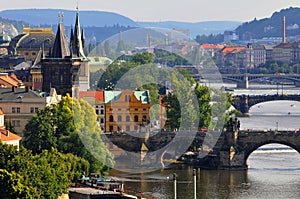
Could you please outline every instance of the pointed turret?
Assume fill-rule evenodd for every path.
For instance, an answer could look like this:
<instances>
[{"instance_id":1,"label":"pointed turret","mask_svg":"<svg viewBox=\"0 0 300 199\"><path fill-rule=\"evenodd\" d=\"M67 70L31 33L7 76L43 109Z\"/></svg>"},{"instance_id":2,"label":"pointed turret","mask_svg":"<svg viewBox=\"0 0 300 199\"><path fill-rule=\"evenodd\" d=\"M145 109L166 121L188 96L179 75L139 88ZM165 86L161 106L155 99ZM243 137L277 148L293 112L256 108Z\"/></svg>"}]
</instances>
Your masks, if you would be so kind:
<instances>
[{"instance_id":1,"label":"pointed turret","mask_svg":"<svg viewBox=\"0 0 300 199\"><path fill-rule=\"evenodd\" d=\"M83 49L85 48L85 39L84 30L82 27L81 36L81 37Z\"/></svg>"},{"instance_id":2,"label":"pointed turret","mask_svg":"<svg viewBox=\"0 0 300 199\"><path fill-rule=\"evenodd\" d=\"M51 57L54 58L65 58L66 56L70 56L70 52L66 36L64 26L62 22L60 22L58 26L58 27L55 40L54 43L51 53Z\"/></svg>"},{"instance_id":3,"label":"pointed turret","mask_svg":"<svg viewBox=\"0 0 300 199\"><path fill-rule=\"evenodd\" d=\"M74 30L74 45L72 51L75 56L82 58L86 58L86 57L83 50L83 46L81 34L80 27L79 17L78 13L78 9L77 8L76 17L76 18Z\"/></svg>"},{"instance_id":4,"label":"pointed turret","mask_svg":"<svg viewBox=\"0 0 300 199\"><path fill-rule=\"evenodd\" d=\"M73 46L74 42L74 35L73 30L73 26L71 25L70 39L70 46Z\"/></svg>"}]
</instances>

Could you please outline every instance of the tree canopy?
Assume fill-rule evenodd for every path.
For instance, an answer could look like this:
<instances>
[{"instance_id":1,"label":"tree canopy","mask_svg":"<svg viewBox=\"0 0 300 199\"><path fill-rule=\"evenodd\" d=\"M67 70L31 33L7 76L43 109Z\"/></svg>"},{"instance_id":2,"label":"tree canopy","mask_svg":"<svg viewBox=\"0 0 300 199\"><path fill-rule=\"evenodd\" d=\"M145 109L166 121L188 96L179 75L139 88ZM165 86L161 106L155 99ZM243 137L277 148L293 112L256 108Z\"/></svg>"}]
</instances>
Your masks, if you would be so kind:
<instances>
[{"instance_id":1,"label":"tree canopy","mask_svg":"<svg viewBox=\"0 0 300 199\"><path fill-rule=\"evenodd\" d=\"M54 148L63 153L71 153L87 160L90 164L92 172L105 173L108 169L108 168L113 166L113 157L106 148L100 137L101 131L97 124L97 116L93 108L86 101L73 99L67 95L56 105L53 105L40 110L28 123L25 128L24 135L24 146L28 149L32 150L33 154L39 154L45 149L49 150Z\"/></svg>"},{"instance_id":2,"label":"tree canopy","mask_svg":"<svg viewBox=\"0 0 300 199\"><path fill-rule=\"evenodd\" d=\"M35 198L56 199L64 193L66 193L68 188L72 185L72 183L79 179L82 172L88 172L89 164L87 161L72 154L62 154L53 148L50 150L44 150L39 154L34 155L28 150L22 147L17 151L16 147L9 145L0 143L0 150L1 152L0 157L2 161L0 163L0 198Z\"/></svg>"}]
</instances>

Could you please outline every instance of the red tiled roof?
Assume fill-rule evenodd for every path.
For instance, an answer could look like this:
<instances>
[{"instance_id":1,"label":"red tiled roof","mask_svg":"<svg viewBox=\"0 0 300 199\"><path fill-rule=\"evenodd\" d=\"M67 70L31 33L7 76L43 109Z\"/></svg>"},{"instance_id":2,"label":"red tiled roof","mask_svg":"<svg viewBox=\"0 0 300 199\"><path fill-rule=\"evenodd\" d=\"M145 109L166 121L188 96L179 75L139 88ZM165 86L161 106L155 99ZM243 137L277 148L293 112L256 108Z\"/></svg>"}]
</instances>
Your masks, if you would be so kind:
<instances>
[{"instance_id":1,"label":"red tiled roof","mask_svg":"<svg viewBox=\"0 0 300 199\"><path fill-rule=\"evenodd\" d=\"M5 142L5 141L20 140L21 140L21 137L9 131L4 129L0 129L0 140Z\"/></svg>"},{"instance_id":2,"label":"red tiled roof","mask_svg":"<svg viewBox=\"0 0 300 199\"><path fill-rule=\"evenodd\" d=\"M5 87L13 87L11 86L19 87L22 82L16 78L16 76L0 75L0 85L4 86Z\"/></svg>"},{"instance_id":3,"label":"red tiled roof","mask_svg":"<svg viewBox=\"0 0 300 199\"><path fill-rule=\"evenodd\" d=\"M224 48L224 45L218 44L202 44L201 43L200 48L207 49L220 49Z\"/></svg>"},{"instance_id":4,"label":"red tiled roof","mask_svg":"<svg viewBox=\"0 0 300 199\"><path fill-rule=\"evenodd\" d=\"M82 99L80 98L90 97L94 97L96 101L100 101L104 102L104 91L82 91L80 92L79 93L79 98Z\"/></svg>"},{"instance_id":5,"label":"red tiled roof","mask_svg":"<svg viewBox=\"0 0 300 199\"><path fill-rule=\"evenodd\" d=\"M228 52L239 51L244 49L247 47L242 46L238 46L236 47L226 47L221 50L222 53L225 54L230 53Z\"/></svg>"}]
</instances>

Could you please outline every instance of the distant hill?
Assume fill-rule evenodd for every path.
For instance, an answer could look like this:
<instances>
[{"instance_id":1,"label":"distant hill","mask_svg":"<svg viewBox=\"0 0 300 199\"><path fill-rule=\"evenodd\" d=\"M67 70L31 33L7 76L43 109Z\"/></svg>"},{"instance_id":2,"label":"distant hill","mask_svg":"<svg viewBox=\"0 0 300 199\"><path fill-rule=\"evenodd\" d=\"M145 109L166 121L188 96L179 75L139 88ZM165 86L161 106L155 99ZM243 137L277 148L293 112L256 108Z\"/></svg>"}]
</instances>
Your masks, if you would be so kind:
<instances>
[{"instance_id":1,"label":"distant hill","mask_svg":"<svg viewBox=\"0 0 300 199\"><path fill-rule=\"evenodd\" d=\"M255 19L249 22L246 22L239 26L236 30L240 37L240 39L247 40L251 39L249 38L259 39L263 37L281 37L282 35L282 20L283 16L286 16L287 37L288 36L300 35L300 8L295 8L291 7L287 9L283 9L279 12L277 12L273 13L271 17L269 18L260 19L260 20Z\"/></svg>"},{"instance_id":2,"label":"distant hill","mask_svg":"<svg viewBox=\"0 0 300 199\"><path fill-rule=\"evenodd\" d=\"M208 21L192 23L186 22L169 21L166 21L162 22L138 22L138 24L142 27L155 27L173 29L189 29L191 33L191 37L194 38L198 35L202 35L205 34L205 35L222 33L226 30L233 30L241 24L241 22L233 21Z\"/></svg>"},{"instance_id":3,"label":"distant hill","mask_svg":"<svg viewBox=\"0 0 300 199\"><path fill-rule=\"evenodd\" d=\"M48 24L48 25L52 24L54 25L58 23L58 12L64 12L64 23L67 25L74 25L75 19L75 15L76 11L67 10L51 9L20 9L18 10L8 10L0 11L0 17L12 20L23 21L29 23L33 25L39 25L39 24L43 25ZM139 26L132 20L122 15L110 12L98 11L79 11L80 17L80 21L83 26L97 27L114 26L112 25L127 26L135 27Z\"/></svg>"}]
</instances>

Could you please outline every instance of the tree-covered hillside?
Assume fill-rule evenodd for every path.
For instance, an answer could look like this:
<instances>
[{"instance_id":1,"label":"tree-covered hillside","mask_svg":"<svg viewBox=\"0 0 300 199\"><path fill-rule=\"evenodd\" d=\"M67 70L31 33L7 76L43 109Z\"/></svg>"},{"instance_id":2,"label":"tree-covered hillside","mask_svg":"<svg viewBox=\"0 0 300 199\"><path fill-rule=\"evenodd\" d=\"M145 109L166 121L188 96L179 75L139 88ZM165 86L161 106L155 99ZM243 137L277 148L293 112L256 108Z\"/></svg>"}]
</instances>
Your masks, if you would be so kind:
<instances>
[{"instance_id":1,"label":"tree-covered hillside","mask_svg":"<svg viewBox=\"0 0 300 199\"><path fill-rule=\"evenodd\" d=\"M271 17L258 20L255 17L253 21L247 22L246 22L239 26L236 30L240 37L240 39L247 40L250 38L274 37L278 37L282 36L282 20L284 15L286 18L287 36L289 36L300 35L300 8L295 8L291 7L287 9L282 9L281 11L273 13Z\"/></svg>"}]
</instances>

